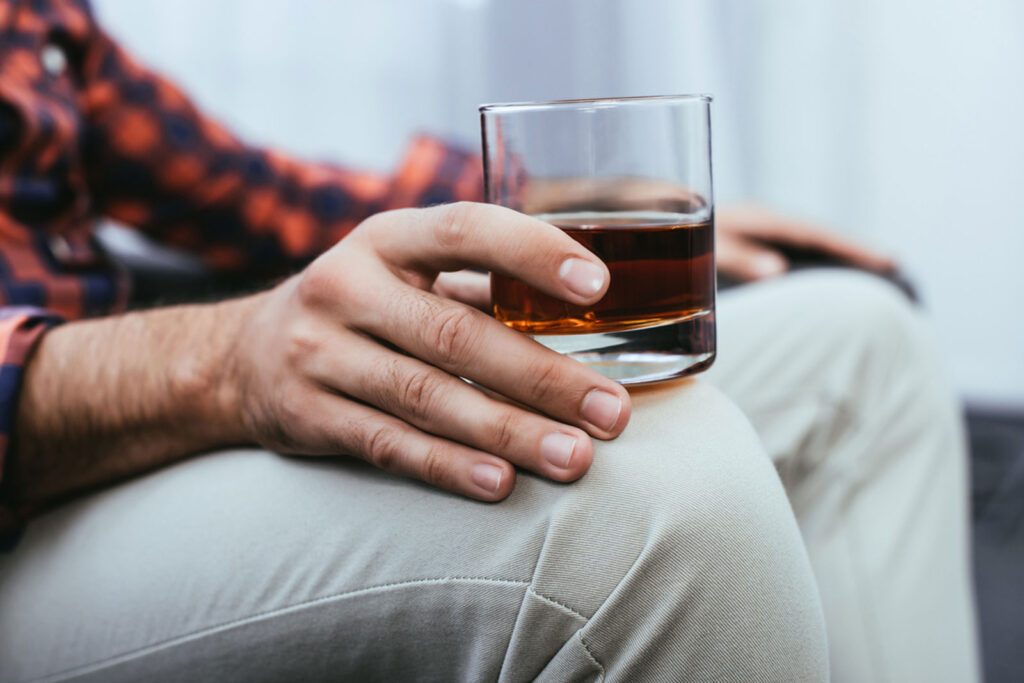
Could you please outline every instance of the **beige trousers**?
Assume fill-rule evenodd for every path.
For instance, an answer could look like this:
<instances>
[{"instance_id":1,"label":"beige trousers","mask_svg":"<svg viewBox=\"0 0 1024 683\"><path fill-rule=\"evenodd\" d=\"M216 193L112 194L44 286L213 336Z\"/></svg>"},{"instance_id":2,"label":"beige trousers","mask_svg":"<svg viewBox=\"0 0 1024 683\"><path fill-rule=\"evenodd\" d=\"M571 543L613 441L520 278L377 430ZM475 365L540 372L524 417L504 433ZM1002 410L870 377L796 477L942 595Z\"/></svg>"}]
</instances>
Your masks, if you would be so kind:
<instances>
[{"instance_id":1,"label":"beige trousers","mask_svg":"<svg viewBox=\"0 0 1024 683\"><path fill-rule=\"evenodd\" d=\"M0 681L223 681L569 680L816 681L832 678L853 681L973 681L977 670L967 567L965 487L962 436L948 389L939 382L925 333L912 313L880 283L844 274L796 276L722 297L720 363L706 380L677 382L634 392L634 418L622 438L599 445L592 470L576 485L559 485L522 473L512 497L498 505L475 503L344 460L287 459L256 450L203 456L64 506L32 524L14 552L0 557ZM717 382L749 413L781 475L790 499L746 418L710 383Z\"/></svg>"},{"instance_id":2,"label":"beige trousers","mask_svg":"<svg viewBox=\"0 0 1024 683\"><path fill-rule=\"evenodd\" d=\"M798 521L817 579L827 622L832 678L836 681L967 682L980 680L970 559L968 462L961 410L943 374L928 327L902 295L879 279L848 271L812 271L729 292L719 309L719 353L723 361L712 368L706 379L718 384L749 417L779 472Z\"/></svg>"}]
</instances>

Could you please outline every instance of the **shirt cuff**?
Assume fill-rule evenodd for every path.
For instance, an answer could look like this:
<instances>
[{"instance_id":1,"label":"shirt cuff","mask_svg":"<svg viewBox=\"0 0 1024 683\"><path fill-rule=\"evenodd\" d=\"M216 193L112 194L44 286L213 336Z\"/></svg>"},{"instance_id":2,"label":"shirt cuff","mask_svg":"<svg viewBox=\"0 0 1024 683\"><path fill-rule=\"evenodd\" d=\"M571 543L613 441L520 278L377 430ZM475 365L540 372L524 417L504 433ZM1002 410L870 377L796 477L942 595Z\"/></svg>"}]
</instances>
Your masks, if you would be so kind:
<instances>
[{"instance_id":1,"label":"shirt cuff","mask_svg":"<svg viewBox=\"0 0 1024 683\"><path fill-rule=\"evenodd\" d=\"M420 135L413 138L393 179L389 199L388 209L415 206L427 206L457 201L484 201L482 156L428 135Z\"/></svg>"},{"instance_id":2,"label":"shirt cuff","mask_svg":"<svg viewBox=\"0 0 1024 683\"><path fill-rule=\"evenodd\" d=\"M25 512L12 504L4 486L4 466L15 423L18 399L21 387L24 367L44 332L63 321L60 317L48 311L32 307L0 307L0 354L2 361L0 368L0 545L23 524Z\"/></svg>"}]
</instances>

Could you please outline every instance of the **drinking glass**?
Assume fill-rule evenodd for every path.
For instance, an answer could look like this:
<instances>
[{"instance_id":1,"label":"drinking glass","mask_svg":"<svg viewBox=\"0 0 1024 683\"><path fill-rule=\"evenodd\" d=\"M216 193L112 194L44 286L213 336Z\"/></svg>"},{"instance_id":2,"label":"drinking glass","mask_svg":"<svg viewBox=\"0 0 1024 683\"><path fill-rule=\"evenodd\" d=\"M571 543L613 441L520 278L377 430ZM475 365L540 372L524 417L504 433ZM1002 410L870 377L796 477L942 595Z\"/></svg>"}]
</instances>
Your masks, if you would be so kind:
<instances>
[{"instance_id":1,"label":"drinking glass","mask_svg":"<svg viewBox=\"0 0 1024 683\"><path fill-rule=\"evenodd\" d=\"M492 308L496 319L624 384L652 383L693 374L708 368L716 357L714 227L710 139L710 97L703 95L666 96L492 104L480 106L487 201L526 213L557 226L604 261L612 275L607 293L594 305L580 306L557 300L516 279L492 273Z\"/></svg>"}]
</instances>

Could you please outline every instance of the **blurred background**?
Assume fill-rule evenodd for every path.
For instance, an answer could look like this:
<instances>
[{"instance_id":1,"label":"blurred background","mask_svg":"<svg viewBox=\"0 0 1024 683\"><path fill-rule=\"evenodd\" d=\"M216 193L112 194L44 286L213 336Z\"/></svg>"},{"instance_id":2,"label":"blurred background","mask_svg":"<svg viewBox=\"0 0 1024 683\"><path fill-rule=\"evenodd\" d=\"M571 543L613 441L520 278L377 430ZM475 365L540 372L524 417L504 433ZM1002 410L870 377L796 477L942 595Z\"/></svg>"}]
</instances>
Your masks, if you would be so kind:
<instances>
[{"instance_id":1,"label":"blurred background","mask_svg":"<svg viewBox=\"0 0 1024 683\"><path fill-rule=\"evenodd\" d=\"M362 2L247 0L94 0L103 22L139 56L177 78L199 101L251 141L279 146L301 155L386 170L395 165L410 134L425 130L479 149L478 103L497 101L694 92L712 92L717 200L756 200L821 222L896 254L915 283L938 330L952 376L970 401L1024 410L1024 317L1017 310L1024 293L1024 166L1024 89L1015 86L1024 76L1024 5L1016 0L650 0L367 0Z\"/></svg>"},{"instance_id":2,"label":"blurred background","mask_svg":"<svg viewBox=\"0 0 1024 683\"><path fill-rule=\"evenodd\" d=\"M394 167L410 134L424 130L479 149L478 103L499 101L696 92L713 93L714 157L717 201L755 201L814 220L894 254L918 289L924 310L936 329L951 377L972 410L978 576L989 680L1024 680L1018 648L1024 637L1020 613L1024 604L1024 391L1024 317L1017 308L1024 295L1024 124L1024 70L1024 4L1016 0L571 0L216 0L93 0L102 21L120 40L146 61L175 77L203 105L252 142L278 146L303 156L384 170Z\"/></svg>"}]
</instances>

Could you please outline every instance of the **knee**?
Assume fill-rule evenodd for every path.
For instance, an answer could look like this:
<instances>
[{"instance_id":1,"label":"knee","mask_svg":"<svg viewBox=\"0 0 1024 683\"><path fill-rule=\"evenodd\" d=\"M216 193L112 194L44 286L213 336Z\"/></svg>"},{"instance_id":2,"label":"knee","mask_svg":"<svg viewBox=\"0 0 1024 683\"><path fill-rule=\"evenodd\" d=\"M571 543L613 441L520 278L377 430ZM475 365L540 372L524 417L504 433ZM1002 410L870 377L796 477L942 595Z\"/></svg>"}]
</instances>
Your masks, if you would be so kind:
<instances>
[{"instance_id":1,"label":"knee","mask_svg":"<svg viewBox=\"0 0 1024 683\"><path fill-rule=\"evenodd\" d=\"M816 333L828 337L832 353L846 351L857 355L862 364L908 366L923 357L932 357L933 339L919 312L905 295L895 287L881 278L857 271L836 269L801 273L791 276L792 285L800 289L800 314L816 321Z\"/></svg>"},{"instance_id":2,"label":"knee","mask_svg":"<svg viewBox=\"0 0 1024 683\"><path fill-rule=\"evenodd\" d=\"M925 428L943 421L955 429L960 422L958 402L939 353L936 336L916 307L898 290L880 278L852 271L824 271L808 274L803 290L816 292L808 313L821 317L820 332L830 342L823 347L823 357L831 356L832 360L823 361L821 374L830 387L833 397L862 421L897 417L903 422Z\"/></svg>"},{"instance_id":3,"label":"knee","mask_svg":"<svg viewBox=\"0 0 1024 683\"><path fill-rule=\"evenodd\" d=\"M789 502L776 472L749 423L731 401L713 387L698 382L684 388L670 386L651 396L634 397L634 418L638 424L630 424L639 434L625 434L621 446L630 453L604 459L604 477L614 482L619 495L627 497L643 510L636 532L643 538L642 556L651 566L661 566L668 575L685 566L695 571L690 580L704 592L730 594L740 586L795 580L814 590L807 558Z\"/></svg>"},{"instance_id":4,"label":"knee","mask_svg":"<svg viewBox=\"0 0 1024 683\"><path fill-rule=\"evenodd\" d=\"M658 482L649 486L645 500L652 513L649 535L652 551L666 554L666 561L674 562L684 557L704 565L704 581L735 585L737 574L747 574L755 565L767 569L775 562L803 559L805 554L793 514L777 474L753 429L734 404L712 387L703 386L674 406L680 424L664 426L660 432L661 444L651 447L660 451L660 457L646 459L646 466L653 468L645 477Z\"/></svg>"},{"instance_id":5,"label":"knee","mask_svg":"<svg viewBox=\"0 0 1024 683\"><path fill-rule=\"evenodd\" d=\"M737 532L760 527L779 519L793 519L776 473L752 427L733 402L712 386L699 380L681 384L671 384L633 391L633 417L625 433L615 442L600 444L595 462L599 478L615 488L617 494L636 500L647 512L653 526L663 525L665 533L694 535L702 543L720 548L734 543Z\"/></svg>"},{"instance_id":6,"label":"knee","mask_svg":"<svg viewBox=\"0 0 1024 683\"><path fill-rule=\"evenodd\" d=\"M799 531L778 477L749 424L729 400L708 385L697 384L656 390L655 395L634 396L634 433L624 434L622 448L595 462L602 468L601 476L617 482L613 497L601 496L605 504L623 508L622 500L632 500L634 515L617 515L621 540L632 545L629 564L590 621L587 641L618 658L629 658L621 633L605 640L603 625L633 619L644 636L658 641L647 645L675 655L679 670L697 678L740 679L759 674L766 680L816 680L826 659L823 621L817 590ZM699 633L708 649L695 648L694 633Z\"/></svg>"}]
</instances>

